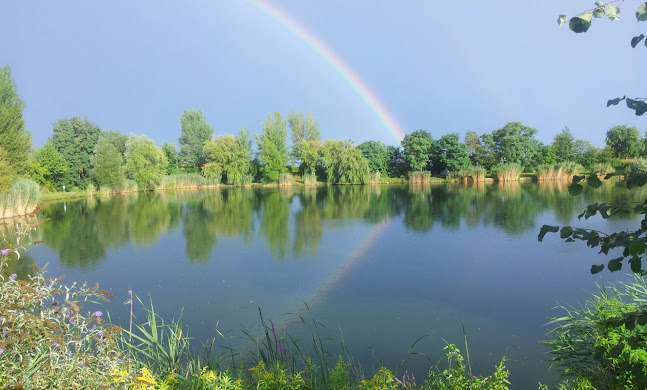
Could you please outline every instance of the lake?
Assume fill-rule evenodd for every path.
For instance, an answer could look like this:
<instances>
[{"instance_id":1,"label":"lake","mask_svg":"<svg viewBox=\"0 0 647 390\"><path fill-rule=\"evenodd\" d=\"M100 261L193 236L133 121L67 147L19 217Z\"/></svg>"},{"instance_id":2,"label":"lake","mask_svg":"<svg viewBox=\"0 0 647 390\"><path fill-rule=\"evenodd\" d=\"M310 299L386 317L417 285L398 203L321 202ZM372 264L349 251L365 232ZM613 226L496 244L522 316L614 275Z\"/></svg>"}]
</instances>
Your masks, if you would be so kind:
<instances>
[{"instance_id":1,"label":"lake","mask_svg":"<svg viewBox=\"0 0 647 390\"><path fill-rule=\"evenodd\" d=\"M66 275L65 282L98 282L115 296L105 308L114 322L127 327L129 319L128 289L148 303L149 295L158 311L167 321L182 314L194 346L215 336L217 343L243 350L250 345L240 330L260 331L259 307L265 319L310 347L310 336L302 321L316 320L333 357L341 352L341 343L369 372L380 364L413 371L421 383L431 363L441 360L445 343L454 343L464 351L462 323L465 327L474 374L489 374L505 355L513 389L536 388L537 382L556 383L558 373L549 370L547 349L539 342L547 337L546 318L562 314L553 309L558 303L575 305L586 300L599 282L626 280L623 272L590 275L590 265L606 263L610 259L579 243L565 243L556 235L547 235L543 243L536 241L542 224L569 225L594 228L609 232L638 226L638 218L577 220L587 203L620 199L644 199L645 191L627 191L622 183L613 181L594 191L586 189L582 197L569 197L565 184L441 185L422 187L390 186L343 186L182 190L55 202L45 205L38 214L40 219L50 218L34 234L45 243L32 247L12 269L24 279L30 271L29 264L48 265L49 276ZM137 303L134 314L143 323L146 314Z\"/></svg>"}]
</instances>

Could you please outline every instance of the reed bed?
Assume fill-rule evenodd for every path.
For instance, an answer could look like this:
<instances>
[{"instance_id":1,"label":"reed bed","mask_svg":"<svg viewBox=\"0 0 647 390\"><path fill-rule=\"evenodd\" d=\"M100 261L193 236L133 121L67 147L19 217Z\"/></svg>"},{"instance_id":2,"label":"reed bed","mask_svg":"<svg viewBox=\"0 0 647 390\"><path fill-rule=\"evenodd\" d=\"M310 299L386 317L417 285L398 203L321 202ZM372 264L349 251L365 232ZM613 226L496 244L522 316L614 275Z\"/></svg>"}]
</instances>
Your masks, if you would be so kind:
<instances>
[{"instance_id":1,"label":"reed bed","mask_svg":"<svg viewBox=\"0 0 647 390\"><path fill-rule=\"evenodd\" d=\"M538 181L553 181L557 180L561 181L566 180L571 180L572 176L581 168L578 164L571 162L565 162L561 164L548 164L540 165L537 169L536 175Z\"/></svg>"},{"instance_id":2,"label":"reed bed","mask_svg":"<svg viewBox=\"0 0 647 390\"><path fill-rule=\"evenodd\" d=\"M431 176L430 172L426 171L412 171L414 172L410 172L409 179L409 184L412 185L418 185L429 184L431 181Z\"/></svg>"},{"instance_id":3,"label":"reed bed","mask_svg":"<svg viewBox=\"0 0 647 390\"><path fill-rule=\"evenodd\" d=\"M39 185L31 180L23 178L19 178L11 186L8 193L0 193L0 218L8 218L30 214L36 209L40 201L41 194Z\"/></svg>"},{"instance_id":4,"label":"reed bed","mask_svg":"<svg viewBox=\"0 0 647 390\"><path fill-rule=\"evenodd\" d=\"M365 184L379 184L381 181L381 173L378 171L375 172L370 174L369 175L367 179L365 179Z\"/></svg>"},{"instance_id":5,"label":"reed bed","mask_svg":"<svg viewBox=\"0 0 647 390\"><path fill-rule=\"evenodd\" d=\"M206 179L202 175L195 173L180 173L162 177L159 186L160 189L187 188L194 188L202 186L206 184Z\"/></svg>"},{"instance_id":6,"label":"reed bed","mask_svg":"<svg viewBox=\"0 0 647 390\"><path fill-rule=\"evenodd\" d=\"M468 170L468 174L472 181L475 182L485 182L486 174L486 169L480 166L471 166Z\"/></svg>"},{"instance_id":7,"label":"reed bed","mask_svg":"<svg viewBox=\"0 0 647 390\"><path fill-rule=\"evenodd\" d=\"M503 163L505 164L500 164L494 167L493 170L496 175L497 181L501 182L518 181L520 176L522 172L522 168L520 164L514 163Z\"/></svg>"},{"instance_id":8,"label":"reed bed","mask_svg":"<svg viewBox=\"0 0 647 390\"><path fill-rule=\"evenodd\" d=\"M284 187L291 186L293 182L293 178L292 174L288 173L283 173L279 175L278 184L280 187Z\"/></svg>"},{"instance_id":9,"label":"reed bed","mask_svg":"<svg viewBox=\"0 0 647 390\"><path fill-rule=\"evenodd\" d=\"M305 186L316 186L317 184L317 179L316 175L312 173L308 173L303 175L303 181Z\"/></svg>"},{"instance_id":10,"label":"reed bed","mask_svg":"<svg viewBox=\"0 0 647 390\"><path fill-rule=\"evenodd\" d=\"M609 163L596 163L598 164L593 164L591 167L591 172L597 173L600 176L604 176L608 173L610 173L615 172L615 168Z\"/></svg>"}]
</instances>

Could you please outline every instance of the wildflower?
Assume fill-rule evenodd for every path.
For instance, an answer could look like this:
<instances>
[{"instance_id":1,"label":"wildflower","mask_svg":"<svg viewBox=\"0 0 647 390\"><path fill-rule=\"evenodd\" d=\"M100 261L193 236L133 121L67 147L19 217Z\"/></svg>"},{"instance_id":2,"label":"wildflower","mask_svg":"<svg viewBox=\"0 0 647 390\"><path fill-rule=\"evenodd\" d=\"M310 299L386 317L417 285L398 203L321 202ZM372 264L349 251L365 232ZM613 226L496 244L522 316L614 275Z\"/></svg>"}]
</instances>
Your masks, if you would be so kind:
<instances>
[{"instance_id":1,"label":"wildflower","mask_svg":"<svg viewBox=\"0 0 647 390\"><path fill-rule=\"evenodd\" d=\"M103 313L100 311L95 311L93 314L93 316L97 317L101 317Z\"/></svg>"},{"instance_id":2,"label":"wildflower","mask_svg":"<svg viewBox=\"0 0 647 390\"><path fill-rule=\"evenodd\" d=\"M6 256L10 254L10 250L8 249L1 249L0 251L0 255Z\"/></svg>"},{"instance_id":3,"label":"wildflower","mask_svg":"<svg viewBox=\"0 0 647 390\"><path fill-rule=\"evenodd\" d=\"M1 356L4 352L4 349L2 348L0 348L0 354Z\"/></svg>"},{"instance_id":4,"label":"wildflower","mask_svg":"<svg viewBox=\"0 0 647 390\"><path fill-rule=\"evenodd\" d=\"M101 331L100 330L97 334L97 336L101 339L105 338L104 337L104 333Z\"/></svg>"},{"instance_id":5,"label":"wildflower","mask_svg":"<svg viewBox=\"0 0 647 390\"><path fill-rule=\"evenodd\" d=\"M10 277L13 281L14 280L17 278L17 274L15 273L14 273L10 275Z\"/></svg>"},{"instance_id":6,"label":"wildflower","mask_svg":"<svg viewBox=\"0 0 647 390\"><path fill-rule=\"evenodd\" d=\"M75 325L76 323L76 317L75 319L74 317L70 319L69 322L71 325Z\"/></svg>"}]
</instances>

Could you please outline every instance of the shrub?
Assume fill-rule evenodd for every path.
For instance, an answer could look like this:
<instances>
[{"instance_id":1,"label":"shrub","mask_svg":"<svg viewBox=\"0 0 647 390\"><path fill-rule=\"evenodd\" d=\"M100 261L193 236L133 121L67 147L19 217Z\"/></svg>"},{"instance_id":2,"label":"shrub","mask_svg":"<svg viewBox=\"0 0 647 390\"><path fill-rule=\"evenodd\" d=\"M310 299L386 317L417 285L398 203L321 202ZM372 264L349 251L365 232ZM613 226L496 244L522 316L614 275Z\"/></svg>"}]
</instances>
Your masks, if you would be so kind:
<instances>
[{"instance_id":1,"label":"shrub","mask_svg":"<svg viewBox=\"0 0 647 390\"><path fill-rule=\"evenodd\" d=\"M426 184L430 183L431 179L431 175L430 172L426 171L412 171L409 175L409 183L414 185L419 184Z\"/></svg>"},{"instance_id":2,"label":"shrub","mask_svg":"<svg viewBox=\"0 0 647 390\"><path fill-rule=\"evenodd\" d=\"M647 316L644 306L647 301L647 286L642 276L635 275L633 281L621 284L621 288L600 286L599 293L579 308L561 306L564 315L550 319L549 325L554 326L550 331L551 339L545 342L551 349L552 361L568 375L587 380L596 388L616 389L629 388L643 389L647 387L647 347L644 342L647 338Z\"/></svg>"},{"instance_id":3,"label":"shrub","mask_svg":"<svg viewBox=\"0 0 647 390\"><path fill-rule=\"evenodd\" d=\"M279 186L291 186L292 184L293 178L292 174L288 173L281 173L279 176L279 183L278 181Z\"/></svg>"},{"instance_id":4,"label":"shrub","mask_svg":"<svg viewBox=\"0 0 647 390\"><path fill-rule=\"evenodd\" d=\"M497 180L501 182L512 181L518 181L519 177L522 172L522 168L520 164L514 163L505 163L494 166L493 170L496 174Z\"/></svg>"}]
</instances>

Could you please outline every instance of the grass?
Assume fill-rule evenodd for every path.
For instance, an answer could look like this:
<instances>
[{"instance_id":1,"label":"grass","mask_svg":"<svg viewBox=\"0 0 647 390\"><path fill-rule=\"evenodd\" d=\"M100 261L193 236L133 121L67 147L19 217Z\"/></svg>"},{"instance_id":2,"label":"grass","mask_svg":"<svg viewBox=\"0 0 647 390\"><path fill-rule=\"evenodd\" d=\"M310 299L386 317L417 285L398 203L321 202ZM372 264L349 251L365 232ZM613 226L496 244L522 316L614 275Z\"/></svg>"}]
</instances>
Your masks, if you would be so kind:
<instances>
[{"instance_id":1,"label":"grass","mask_svg":"<svg viewBox=\"0 0 647 390\"><path fill-rule=\"evenodd\" d=\"M192 188L196 188L205 185L207 181L202 175L195 173L180 173L162 177L158 187L160 189L171 189Z\"/></svg>"}]
</instances>

